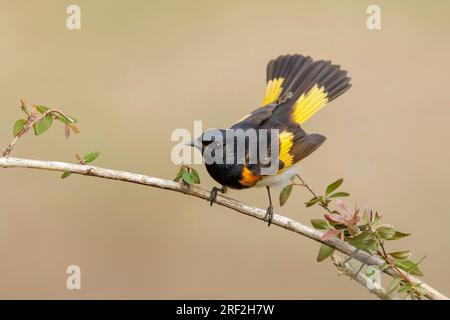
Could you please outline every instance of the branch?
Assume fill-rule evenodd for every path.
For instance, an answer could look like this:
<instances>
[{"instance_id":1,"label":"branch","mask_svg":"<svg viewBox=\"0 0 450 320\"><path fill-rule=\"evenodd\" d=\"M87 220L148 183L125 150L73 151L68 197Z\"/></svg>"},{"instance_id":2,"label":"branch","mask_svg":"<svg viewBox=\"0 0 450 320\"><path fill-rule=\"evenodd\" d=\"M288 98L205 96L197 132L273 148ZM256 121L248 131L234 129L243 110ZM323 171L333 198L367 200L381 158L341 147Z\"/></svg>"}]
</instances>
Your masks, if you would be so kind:
<instances>
[{"instance_id":1,"label":"branch","mask_svg":"<svg viewBox=\"0 0 450 320\"><path fill-rule=\"evenodd\" d=\"M211 192L195 186L189 186L170 180L122 171L103 168L89 165L75 164L60 162L1 157L0 160L0 167L7 168L29 168L63 172L69 172L77 174L132 183L174 191L200 198L205 200L209 200ZM322 240L323 233L282 215L274 214L272 224L299 234L303 236L325 244L367 265L376 265L387 274L393 277L399 277L398 271L390 267L385 268L385 262L378 257L357 249L349 244L337 238L333 238L328 240ZM254 207L228 197L218 194L216 203L249 216L262 220L264 220L266 214L266 210ZM411 283L420 284L424 292L425 297L434 300L449 300L449 298L425 283L407 273L402 274L408 278Z\"/></svg>"}]
</instances>

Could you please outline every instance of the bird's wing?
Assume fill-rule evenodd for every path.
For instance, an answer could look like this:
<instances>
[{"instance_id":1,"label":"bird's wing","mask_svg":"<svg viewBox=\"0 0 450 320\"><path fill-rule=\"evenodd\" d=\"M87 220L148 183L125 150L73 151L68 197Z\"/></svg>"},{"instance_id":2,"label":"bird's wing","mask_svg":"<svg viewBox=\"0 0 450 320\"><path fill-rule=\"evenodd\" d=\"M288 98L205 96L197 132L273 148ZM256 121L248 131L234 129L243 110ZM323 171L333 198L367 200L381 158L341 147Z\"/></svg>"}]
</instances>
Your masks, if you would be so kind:
<instances>
[{"instance_id":1,"label":"bird's wing","mask_svg":"<svg viewBox=\"0 0 450 320\"><path fill-rule=\"evenodd\" d=\"M350 80L346 71L341 70L340 66L332 65L330 61L315 61L310 57L305 57L301 55L285 55L270 61L267 67L267 80L266 91L262 106L238 121L231 129L279 129L279 172L286 169L309 155L323 143L326 138L318 134L308 134L299 126L332 101L351 87ZM261 164L250 164L246 166L256 175L260 174Z\"/></svg>"},{"instance_id":2,"label":"bird's wing","mask_svg":"<svg viewBox=\"0 0 450 320\"><path fill-rule=\"evenodd\" d=\"M330 61L315 61L310 57L305 57L301 55L285 55L270 61L267 66L267 80L265 96L261 107L239 120L232 128L256 128L275 115L278 121L283 121L287 123L294 123L301 124L303 123L333 100L346 91L351 87L350 80L346 71L341 70L339 65L332 65Z\"/></svg>"},{"instance_id":3,"label":"bird's wing","mask_svg":"<svg viewBox=\"0 0 450 320\"><path fill-rule=\"evenodd\" d=\"M308 134L297 124L286 124L282 122L273 121L273 119L269 119L261 128L274 129L278 129L278 137L279 149L278 153L279 165L279 172L284 170L308 156L314 151L326 140L325 136L318 134Z\"/></svg>"},{"instance_id":4,"label":"bird's wing","mask_svg":"<svg viewBox=\"0 0 450 320\"><path fill-rule=\"evenodd\" d=\"M260 155L252 157L249 150L256 150L254 149L246 149L246 168L255 176L278 174L305 158L313 152L326 140L325 136L318 134L308 134L297 124L286 125L285 123L277 122L273 122L269 120L262 125L260 129L278 129L278 151L277 158L273 158L270 152L271 148L270 145L265 148L268 152L268 156L272 159L277 159L278 161L276 171L269 174L263 174L263 168L271 167L270 163L264 165L259 157ZM257 164L248 160L258 158ZM268 143L270 144L270 138L267 138Z\"/></svg>"}]
</instances>

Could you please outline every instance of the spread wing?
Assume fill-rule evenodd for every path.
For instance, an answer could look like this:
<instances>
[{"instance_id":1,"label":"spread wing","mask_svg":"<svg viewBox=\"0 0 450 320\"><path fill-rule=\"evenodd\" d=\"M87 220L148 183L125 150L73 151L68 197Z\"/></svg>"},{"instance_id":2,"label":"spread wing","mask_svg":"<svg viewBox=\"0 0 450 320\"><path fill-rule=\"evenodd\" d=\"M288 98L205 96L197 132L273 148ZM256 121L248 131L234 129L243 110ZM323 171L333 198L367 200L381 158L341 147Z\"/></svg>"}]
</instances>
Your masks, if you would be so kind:
<instances>
[{"instance_id":1,"label":"spread wing","mask_svg":"<svg viewBox=\"0 0 450 320\"><path fill-rule=\"evenodd\" d=\"M243 128L256 128L276 113L279 118L286 122L301 124L306 121L330 102L346 91L351 87L350 80L346 71L340 69L339 65L332 65L330 61L315 61L310 57L305 57L301 55L285 55L270 61L267 66L266 92L261 107L239 120L232 128L236 127Z\"/></svg>"},{"instance_id":2,"label":"spread wing","mask_svg":"<svg viewBox=\"0 0 450 320\"><path fill-rule=\"evenodd\" d=\"M318 134L307 134L300 125L332 101L351 87L349 78L346 71L341 70L339 66L333 65L328 61L315 61L310 57L305 57L301 55L286 55L270 61L267 67L267 79L265 96L261 107L239 120L231 129L279 129L279 172L286 169L309 155L325 141L325 137ZM248 167L254 175L258 175L262 166L258 164L249 164Z\"/></svg>"}]
</instances>

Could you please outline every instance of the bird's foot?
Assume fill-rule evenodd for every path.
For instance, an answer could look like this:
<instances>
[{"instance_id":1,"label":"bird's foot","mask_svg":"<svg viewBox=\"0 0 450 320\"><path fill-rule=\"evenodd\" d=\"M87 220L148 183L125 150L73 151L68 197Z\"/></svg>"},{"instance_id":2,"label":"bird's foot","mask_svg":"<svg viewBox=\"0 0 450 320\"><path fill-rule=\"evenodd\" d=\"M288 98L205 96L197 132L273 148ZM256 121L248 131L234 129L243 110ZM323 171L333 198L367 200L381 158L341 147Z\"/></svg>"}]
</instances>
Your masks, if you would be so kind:
<instances>
[{"instance_id":1,"label":"bird's foot","mask_svg":"<svg viewBox=\"0 0 450 320\"><path fill-rule=\"evenodd\" d=\"M264 221L268 222L268 226L270 226L273 218L273 207L272 205L268 207L266 213L265 218L264 216Z\"/></svg>"},{"instance_id":2,"label":"bird's foot","mask_svg":"<svg viewBox=\"0 0 450 320\"><path fill-rule=\"evenodd\" d=\"M213 187L211 191L210 198L210 206L211 206L215 203L216 203L217 198L217 194L219 191L223 194L227 192L227 188L224 186L220 187L222 188Z\"/></svg>"}]
</instances>

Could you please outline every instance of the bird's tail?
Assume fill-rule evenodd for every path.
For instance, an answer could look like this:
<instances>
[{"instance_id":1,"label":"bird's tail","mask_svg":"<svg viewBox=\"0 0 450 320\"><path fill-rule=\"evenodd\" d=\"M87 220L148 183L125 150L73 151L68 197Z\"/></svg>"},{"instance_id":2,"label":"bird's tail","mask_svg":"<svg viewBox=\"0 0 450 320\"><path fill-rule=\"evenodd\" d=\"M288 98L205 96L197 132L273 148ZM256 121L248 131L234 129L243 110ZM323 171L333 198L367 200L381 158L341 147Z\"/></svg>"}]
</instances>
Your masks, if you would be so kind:
<instances>
[{"instance_id":1,"label":"bird's tail","mask_svg":"<svg viewBox=\"0 0 450 320\"><path fill-rule=\"evenodd\" d=\"M307 120L327 104L349 89L351 87L350 80L346 71L341 70L339 65L334 65L329 61L315 61L310 57L305 57L301 55L286 55L270 61L267 67L267 81L266 94L262 105L266 105L284 99L292 103L286 103L280 106L278 111L289 115L294 122L301 124Z\"/></svg>"}]
</instances>

